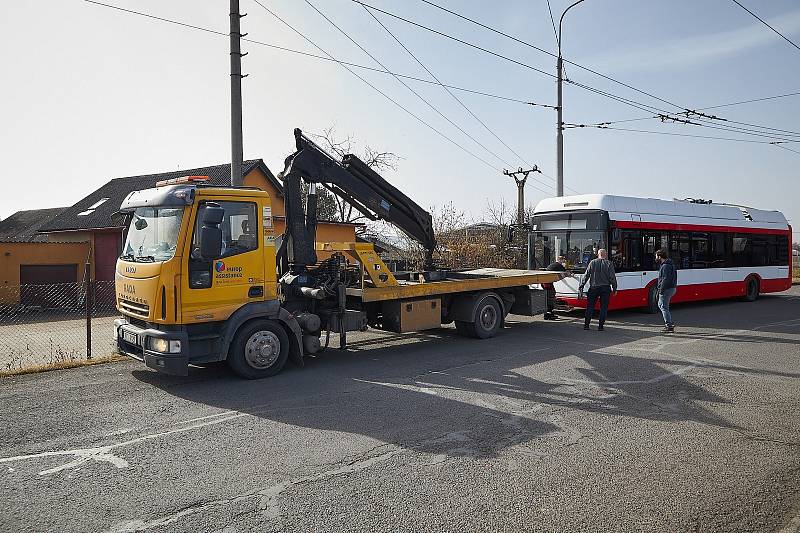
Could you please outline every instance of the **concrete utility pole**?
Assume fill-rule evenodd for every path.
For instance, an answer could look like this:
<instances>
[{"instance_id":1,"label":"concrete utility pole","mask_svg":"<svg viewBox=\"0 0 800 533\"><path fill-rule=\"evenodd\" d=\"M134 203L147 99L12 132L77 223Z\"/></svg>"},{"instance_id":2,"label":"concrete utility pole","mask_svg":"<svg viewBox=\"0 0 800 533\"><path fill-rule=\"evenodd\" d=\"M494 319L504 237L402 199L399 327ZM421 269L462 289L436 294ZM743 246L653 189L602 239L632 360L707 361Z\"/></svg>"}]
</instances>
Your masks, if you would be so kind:
<instances>
[{"instance_id":1,"label":"concrete utility pole","mask_svg":"<svg viewBox=\"0 0 800 533\"><path fill-rule=\"evenodd\" d=\"M516 171L510 172L504 169L503 174L511 177L514 179L518 189L517 210L517 220L516 225L521 226L525 225L525 217L524 188L528 175L533 172L540 172L537 166L534 165L533 168L526 170L520 168Z\"/></svg>"},{"instance_id":2,"label":"concrete utility pole","mask_svg":"<svg viewBox=\"0 0 800 533\"><path fill-rule=\"evenodd\" d=\"M561 38L563 18L570 9L585 0L578 0L566 8L560 17L557 41L558 48L557 65L557 188L556 195L560 197L564 195L564 189L563 164L564 160L563 151L563 105L562 96L563 74L563 61L561 49Z\"/></svg>"},{"instance_id":3,"label":"concrete utility pole","mask_svg":"<svg viewBox=\"0 0 800 533\"><path fill-rule=\"evenodd\" d=\"M244 16L239 13L239 0L230 0L230 71L231 93L231 144L232 150L231 173L231 186L241 186L243 181L242 171L243 151L241 79L247 75L241 75L241 57L247 54L241 54L240 42L243 35L240 32L240 19Z\"/></svg>"}]
</instances>

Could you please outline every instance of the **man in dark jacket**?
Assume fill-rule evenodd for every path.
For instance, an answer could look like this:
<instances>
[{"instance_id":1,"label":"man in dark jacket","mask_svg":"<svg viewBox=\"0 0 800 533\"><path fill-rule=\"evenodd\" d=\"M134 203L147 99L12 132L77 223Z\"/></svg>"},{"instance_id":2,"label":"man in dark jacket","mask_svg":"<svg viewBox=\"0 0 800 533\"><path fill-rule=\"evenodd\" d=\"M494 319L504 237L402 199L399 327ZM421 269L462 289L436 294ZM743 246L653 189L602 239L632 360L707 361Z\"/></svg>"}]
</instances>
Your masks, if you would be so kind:
<instances>
[{"instance_id":1,"label":"man in dark jacket","mask_svg":"<svg viewBox=\"0 0 800 533\"><path fill-rule=\"evenodd\" d=\"M547 311L544 315L544 320L557 320L557 316L554 312L556 301L556 292L554 284L543 284L547 293ZM558 256L556 262L552 263L545 269L549 271L566 272L566 258L563 256Z\"/></svg>"},{"instance_id":2,"label":"man in dark jacket","mask_svg":"<svg viewBox=\"0 0 800 533\"><path fill-rule=\"evenodd\" d=\"M598 331L603 331L611 294L617 291L617 281L613 263L607 259L607 252L604 248L597 251L598 257L589 262L585 273L579 286L579 298L583 297L583 288L588 280L589 284L584 329L588 330L594 310L595 304L599 297L600 303L599 323Z\"/></svg>"},{"instance_id":3,"label":"man in dark jacket","mask_svg":"<svg viewBox=\"0 0 800 533\"><path fill-rule=\"evenodd\" d=\"M668 256L665 250L661 249L656 252L656 260L659 264L658 287L658 306L662 313L665 324L665 328L661 331L666 334L674 332L674 325L669 307L670 301L676 292L677 286L677 272L672 261Z\"/></svg>"}]
</instances>

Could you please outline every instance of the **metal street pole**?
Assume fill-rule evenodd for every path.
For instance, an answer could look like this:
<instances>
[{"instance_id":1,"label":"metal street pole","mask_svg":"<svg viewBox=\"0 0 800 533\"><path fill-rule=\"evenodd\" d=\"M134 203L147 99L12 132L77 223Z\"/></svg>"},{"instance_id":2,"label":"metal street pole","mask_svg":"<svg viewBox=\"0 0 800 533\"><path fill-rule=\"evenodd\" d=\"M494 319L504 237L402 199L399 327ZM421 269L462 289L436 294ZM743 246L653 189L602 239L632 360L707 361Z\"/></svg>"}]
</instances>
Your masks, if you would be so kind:
<instances>
[{"instance_id":1,"label":"metal street pole","mask_svg":"<svg viewBox=\"0 0 800 533\"><path fill-rule=\"evenodd\" d=\"M557 41L558 48L557 67L557 196L564 196L564 174L563 139L563 103L562 96L563 74L563 61L561 47L561 43L562 25L564 17L570 9L585 0L578 0L565 9L560 18Z\"/></svg>"},{"instance_id":2,"label":"metal street pole","mask_svg":"<svg viewBox=\"0 0 800 533\"><path fill-rule=\"evenodd\" d=\"M241 57L246 54L241 54L240 41L242 36L240 32L240 20L242 16L239 11L239 0L230 0L230 71L231 93L231 145L232 149L231 172L231 186L241 186L243 182L242 170L243 150L241 81L243 77L241 73Z\"/></svg>"},{"instance_id":3,"label":"metal street pole","mask_svg":"<svg viewBox=\"0 0 800 533\"><path fill-rule=\"evenodd\" d=\"M557 187L556 196L560 197L563 196L564 189L563 174L564 170L563 147L563 114L562 93L563 71L563 61L561 55L561 50L559 44L559 52L557 60Z\"/></svg>"}]
</instances>

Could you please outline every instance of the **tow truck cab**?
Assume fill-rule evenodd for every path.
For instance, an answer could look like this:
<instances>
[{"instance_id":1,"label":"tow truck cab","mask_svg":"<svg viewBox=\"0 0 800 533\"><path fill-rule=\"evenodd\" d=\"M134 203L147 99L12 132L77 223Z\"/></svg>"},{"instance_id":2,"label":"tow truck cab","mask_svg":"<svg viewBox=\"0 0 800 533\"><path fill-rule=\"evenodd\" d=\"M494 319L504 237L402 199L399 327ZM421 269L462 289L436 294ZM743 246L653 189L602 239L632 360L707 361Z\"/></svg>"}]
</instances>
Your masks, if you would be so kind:
<instances>
[{"instance_id":1,"label":"tow truck cab","mask_svg":"<svg viewBox=\"0 0 800 533\"><path fill-rule=\"evenodd\" d=\"M191 177L159 183L156 188L132 192L122 204L121 211L128 220L122 254L117 263L115 281L117 310L124 316L115 321L118 348L121 352L144 361L148 366L165 373L186 374L188 364L222 360L237 327L252 315L281 317L276 270L275 236L269 194L258 189L205 187L199 184L203 177ZM288 334L294 332L285 319Z\"/></svg>"}]
</instances>

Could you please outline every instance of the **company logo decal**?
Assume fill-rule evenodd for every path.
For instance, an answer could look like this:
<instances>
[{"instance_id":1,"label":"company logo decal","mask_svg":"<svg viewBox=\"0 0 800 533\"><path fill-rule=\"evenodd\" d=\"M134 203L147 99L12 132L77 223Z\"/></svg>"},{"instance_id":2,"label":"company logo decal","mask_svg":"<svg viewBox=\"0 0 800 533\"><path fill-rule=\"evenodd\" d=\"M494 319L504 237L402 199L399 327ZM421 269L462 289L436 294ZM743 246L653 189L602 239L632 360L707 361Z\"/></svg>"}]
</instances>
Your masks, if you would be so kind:
<instances>
[{"instance_id":1,"label":"company logo decal","mask_svg":"<svg viewBox=\"0 0 800 533\"><path fill-rule=\"evenodd\" d=\"M214 267L216 272L215 276L215 280L223 283L227 281L239 280L243 278L243 268L240 266L226 266L224 262L220 260L215 262Z\"/></svg>"}]
</instances>

